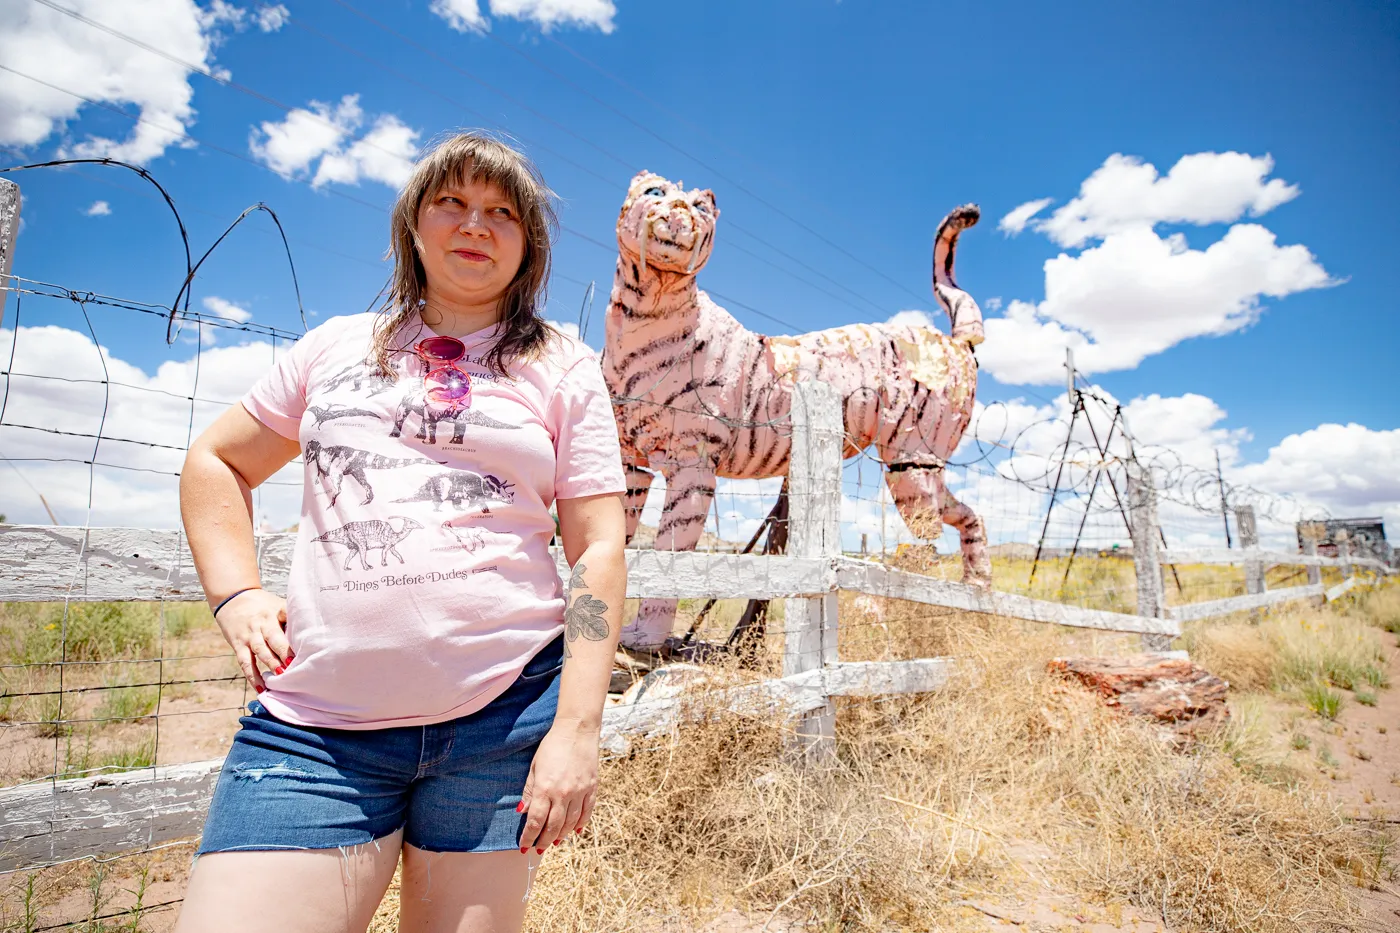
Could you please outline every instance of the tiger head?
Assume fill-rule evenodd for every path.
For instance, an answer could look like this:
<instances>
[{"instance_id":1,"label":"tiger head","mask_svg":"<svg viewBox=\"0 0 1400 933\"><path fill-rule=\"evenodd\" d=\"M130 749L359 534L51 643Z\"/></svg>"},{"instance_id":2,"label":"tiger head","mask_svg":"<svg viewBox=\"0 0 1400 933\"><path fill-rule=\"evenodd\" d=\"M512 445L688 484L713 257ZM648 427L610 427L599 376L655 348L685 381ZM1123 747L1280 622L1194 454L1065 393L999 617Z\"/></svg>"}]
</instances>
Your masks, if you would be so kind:
<instances>
[{"instance_id":1,"label":"tiger head","mask_svg":"<svg viewBox=\"0 0 1400 933\"><path fill-rule=\"evenodd\" d=\"M617 226L618 241L624 255L637 259L654 270L689 275L696 273L708 260L713 246L715 226L719 213L712 190L688 190L652 172L642 171L633 178L621 209Z\"/></svg>"}]
</instances>

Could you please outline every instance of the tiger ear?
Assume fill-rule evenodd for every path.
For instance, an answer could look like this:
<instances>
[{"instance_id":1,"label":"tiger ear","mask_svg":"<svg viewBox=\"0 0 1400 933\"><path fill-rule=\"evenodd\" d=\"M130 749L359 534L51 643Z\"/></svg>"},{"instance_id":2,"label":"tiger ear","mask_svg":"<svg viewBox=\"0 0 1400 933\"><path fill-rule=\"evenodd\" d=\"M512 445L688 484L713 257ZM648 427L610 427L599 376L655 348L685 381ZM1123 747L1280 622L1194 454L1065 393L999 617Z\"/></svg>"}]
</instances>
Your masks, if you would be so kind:
<instances>
[{"instance_id":1,"label":"tiger ear","mask_svg":"<svg viewBox=\"0 0 1400 933\"><path fill-rule=\"evenodd\" d=\"M714 193L712 189L704 189L698 193L702 199L707 200L713 215L717 217L719 215L719 211Z\"/></svg>"}]
</instances>

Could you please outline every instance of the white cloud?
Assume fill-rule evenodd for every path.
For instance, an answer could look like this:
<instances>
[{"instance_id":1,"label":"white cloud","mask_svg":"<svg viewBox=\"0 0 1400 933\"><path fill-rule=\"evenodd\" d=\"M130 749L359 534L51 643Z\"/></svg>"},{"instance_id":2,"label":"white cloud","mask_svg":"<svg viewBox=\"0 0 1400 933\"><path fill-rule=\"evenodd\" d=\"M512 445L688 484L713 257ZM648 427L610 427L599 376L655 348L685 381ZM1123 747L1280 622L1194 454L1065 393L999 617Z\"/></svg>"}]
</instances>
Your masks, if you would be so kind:
<instances>
[{"instance_id":1,"label":"white cloud","mask_svg":"<svg viewBox=\"0 0 1400 933\"><path fill-rule=\"evenodd\" d=\"M278 31L290 18L289 11L285 5L278 4L276 5L266 5L257 9L254 15L256 24L261 31L267 33Z\"/></svg>"},{"instance_id":2,"label":"white cloud","mask_svg":"<svg viewBox=\"0 0 1400 933\"><path fill-rule=\"evenodd\" d=\"M1022 232L1030 220L1042 210L1053 202L1054 198L1043 198L1019 205L1003 217L999 223L998 228L1008 235L1016 235Z\"/></svg>"},{"instance_id":3,"label":"white cloud","mask_svg":"<svg viewBox=\"0 0 1400 933\"><path fill-rule=\"evenodd\" d=\"M90 217L101 216L109 216L112 212L109 203L102 200L97 200L85 211L85 215Z\"/></svg>"},{"instance_id":4,"label":"white cloud","mask_svg":"<svg viewBox=\"0 0 1400 933\"><path fill-rule=\"evenodd\" d=\"M354 131L364 117L356 95L346 95L336 107L314 100L308 108L293 108L281 122L265 121L251 132L249 146L253 156L284 177L296 176L305 172L315 160L338 149L345 138Z\"/></svg>"},{"instance_id":5,"label":"white cloud","mask_svg":"<svg viewBox=\"0 0 1400 933\"><path fill-rule=\"evenodd\" d=\"M1286 437L1270 450L1264 462L1241 465L1230 473L1236 480L1275 494L1290 495L1308 503L1316 503L1340 518L1382 514L1393 527L1400 521L1400 474L1395 465L1400 462L1400 430L1373 430L1357 423L1343 425L1330 423Z\"/></svg>"},{"instance_id":6,"label":"white cloud","mask_svg":"<svg viewBox=\"0 0 1400 933\"><path fill-rule=\"evenodd\" d=\"M379 116L370 130L343 152L331 152L324 156L313 180L313 185L318 186L330 182L358 184L361 178L379 182L394 188L402 187L411 173L418 147L417 142L419 132L408 127L392 114Z\"/></svg>"},{"instance_id":7,"label":"white cloud","mask_svg":"<svg viewBox=\"0 0 1400 933\"><path fill-rule=\"evenodd\" d=\"M430 10L446 21L452 29L462 32L483 32L489 29L489 22L481 12L477 0L433 0Z\"/></svg>"},{"instance_id":8,"label":"white cloud","mask_svg":"<svg viewBox=\"0 0 1400 933\"><path fill-rule=\"evenodd\" d=\"M489 7L492 15L536 23L546 31L561 26L592 27L608 35L616 28L613 19L616 14L616 7L612 0L490 0ZM432 0L430 10L446 21L452 29L463 32L484 32L490 29L490 21L483 13L477 0Z\"/></svg>"},{"instance_id":9,"label":"white cloud","mask_svg":"<svg viewBox=\"0 0 1400 933\"><path fill-rule=\"evenodd\" d=\"M28 148L60 135L59 155L79 157L106 157L144 164L161 156L169 146L193 146L183 135L196 120L189 70L182 65L31 0L0 0L0 60L16 71L56 86L51 88L14 72L0 72L0 144ZM214 0L203 8L192 0L64 0L66 8L197 67L226 75L228 71L215 66L213 52L223 39L222 30L242 31L249 20L248 10L222 0ZM140 118L125 139L70 133L69 124L77 119L87 102L73 95L135 111ZM285 7L262 7L251 18L264 33L280 27L288 15Z\"/></svg>"},{"instance_id":10,"label":"white cloud","mask_svg":"<svg viewBox=\"0 0 1400 933\"><path fill-rule=\"evenodd\" d=\"M218 343L221 333L227 334L225 322L244 323L252 319L252 311L218 296L208 296L201 301L206 313L201 319L192 314L187 317L183 314L179 315L181 340L185 343L203 348L212 347ZM224 319L221 321L209 320L211 318Z\"/></svg>"},{"instance_id":11,"label":"white cloud","mask_svg":"<svg viewBox=\"0 0 1400 933\"><path fill-rule=\"evenodd\" d=\"M105 156L143 164L162 155L194 121L193 92L186 68L30 0L0 0L0 60L10 67L99 102L133 106L146 121L135 126L125 141L93 136L65 140L62 151L75 156ZM205 67L211 65L216 25L192 0L70 0L65 4L77 12L189 62ZM67 123L77 117L84 101L9 72L0 72L0 143L28 148L64 131Z\"/></svg>"},{"instance_id":12,"label":"white cloud","mask_svg":"<svg viewBox=\"0 0 1400 933\"><path fill-rule=\"evenodd\" d=\"M237 304L217 296L208 296L203 299L202 303L205 309L212 314L239 323L245 323L253 318L251 311Z\"/></svg>"},{"instance_id":13,"label":"white cloud","mask_svg":"<svg viewBox=\"0 0 1400 933\"><path fill-rule=\"evenodd\" d=\"M560 26L594 27L606 34L611 33L615 27L613 20L617 10L612 0L489 0L492 14L538 23L545 30Z\"/></svg>"},{"instance_id":14,"label":"white cloud","mask_svg":"<svg viewBox=\"0 0 1400 933\"><path fill-rule=\"evenodd\" d=\"M95 526L178 527L178 480L172 475L181 469L183 447L250 387L286 347L261 341L203 350L198 359L168 360L150 374L103 349L110 387L99 384L105 375L98 349L87 335L61 326L20 327L4 427L0 427L0 451L13 460L66 522L83 522L88 515L88 467L80 461L95 459L110 466L94 467L91 520ZM257 516L283 528L298 520L301 468L291 465L254 494ZM22 482L0 482L0 509L12 522L49 522L37 497ZM92 438L64 436L14 425L96 434L100 426L104 438L94 459ZM0 329L0 357L8 359L15 332ZM22 374L63 373L70 381L25 378ZM25 458L53 458L61 462L24 463ZM144 442L124 443L110 438Z\"/></svg>"},{"instance_id":15,"label":"white cloud","mask_svg":"<svg viewBox=\"0 0 1400 933\"><path fill-rule=\"evenodd\" d=\"M1119 232L1166 223L1210 224L1231 222L1244 215L1259 216L1299 195L1298 187L1277 179L1266 179L1275 166L1270 155L1255 157L1236 152L1204 152L1182 156L1165 177L1160 177L1155 167L1134 157L1114 154L1081 185L1080 194L1036 227L1061 246L1078 247L1091 239L1100 239Z\"/></svg>"},{"instance_id":16,"label":"white cloud","mask_svg":"<svg viewBox=\"0 0 1400 933\"><path fill-rule=\"evenodd\" d=\"M226 25L237 31L241 31L254 24L261 32L268 33L278 31L290 18L289 10L283 5L262 5L251 11L222 0L211 0L200 15L201 23L207 27Z\"/></svg>"},{"instance_id":17,"label":"white cloud","mask_svg":"<svg viewBox=\"0 0 1400 933\"><path fill-rule=\"evenodd\" d=\"M401 186L412 170L419 132L408 127L391 114L380 115L368 131L358 139L350 141L365 119L358 95L345 95L336 106L313 100L307 108L293 108L281 122L265 121L250 133L249 147L253 156L283 176L290 178L312 175L313 187L333 182L357 185L361 179L376 180L392 187ZM310 167L320 161L313 175Z\"/></svg>"},{"instance_id":18,"label":"white cloud","mask_svg":"<svg viewBox=\"0 0 1400 933\"><path fill-rule=\"evenodd\" d=\"M1055 212L1050 219L1030 225L1061 245L1081 246L1092 238L1099 241L1074 254L1064 253L1045 262L1045 299L1037 304L1011 300L1002 316L985 320L987 340L979 349L979 359L995 379L1008 384L1042 384L1062 381L1066 347L1074 350L1078 369L1089 374L1134 368L1144 359L1193 337L1227 334L1250 325L1263 313L1263 297L1281 298L1293 293L1338 284L1304 245L1279 245L1273 232L1256 223L1237 223L1204 249L1192 249L1183 233L1158 234L1155 224L1171 222L1203 224L1234 221L1247 212L1258 215L1297 195L1297 187L1267 177L1273 161L1234 153L1203 153L1184 157L1161 179L1153 166L1114 155L1082 186L1080 196Z\"/></svg>"},{"instance_id":19,"label":"white cloud","mask_svg":"<svg viewBox=\"0 0 1400 933\"><path fill-rule=\"evenodd\" d=\"M886 323L899 326L904 325L928 327L934 326L926 311L911 309L898 311L888 319Z\"/></svg>"}]
</instances>

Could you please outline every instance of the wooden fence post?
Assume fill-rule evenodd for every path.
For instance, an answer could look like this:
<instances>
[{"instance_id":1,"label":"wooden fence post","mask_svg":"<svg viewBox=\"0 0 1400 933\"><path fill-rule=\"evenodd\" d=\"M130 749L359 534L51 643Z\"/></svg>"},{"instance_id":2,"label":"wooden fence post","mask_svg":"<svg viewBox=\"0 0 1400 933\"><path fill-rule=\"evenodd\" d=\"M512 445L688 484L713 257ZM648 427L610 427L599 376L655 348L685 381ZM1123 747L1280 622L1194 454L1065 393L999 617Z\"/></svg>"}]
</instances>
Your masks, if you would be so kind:
<instances>
[{"instance_id":1,"label":"wooden fence post","mask_svg":"<svg viewBox=\"0 0 1400 933\"><path fill-rule=\"evenodd\" d=\"M1322 533L1322 529L1319 523L1311 522L1298 522L1297 527L1301 545L1302 554L1307 557L1316 557L1318 542ZM1322 581L1321 565L1307 565L1306 570L1308 585L1320 585Z\"/></svg>"},{"instance_id":2,"label":"wooden fence post","mask_svg":"<svg viewBox=\"0 0 1400 933\"><path fill-rule=\"evenodd\" d=\"M1236 527L1242 549L1257 549L1259 545L1256 517L1252 505L1240 505L1235 507ZM1252 595L1266 592L1263 561L1251 560L1244 563L1246 593Z\"/></svg>"},{"instance_id":3,"label":"wooden fence post","mask_svg":"<svg viewBox=\"0 0 1400 933\"><path fill-rule=\"evenodd\" d=\"M841 475L844 434L841 396L832 385L812 379L799 379L793 393L791 455L789 471L789 555L804 558L828 558L841 556L840 538ZM837 594L833 592L818 597L785 599L785 645L783 672L785 677L822 667L837 660ZM835 708L829 697L824 706L801 716L797 723L793 749L810 762L830 761L834 756Z\"/></svg>"},{"instance_id":4,"label":"wooden fence post","mask_svg":"<svg viewBox=\"0 0 1400 933\"><path fill-rule=\"evenodd\" d=\"M20 219L21 199L19 185L0 177L0 323L3 323L12 266Z\"/></svg>"},{"instance_id":5,"label":"wooden fence post","mask_svg":"<svg viewBox=\"0 0 1400 933\"><path fill-rule=\"evenodd\" d=\"M1128 465L1128 499L1137 593L1137 614L1150 618L1166 618L1165 593L1159 553L1159 536L1156 494L1149 469L1132 460ZM1170 650L1171 636L1145 633L1141 636L1143 651L1160 652Z\"/></svg>"},{"instance_id":6,"label":"wooden fence post","mask_svg":"<svg viewBox=\"0 0 1400 933\"><path fill-rule=\"evenodd\" d=\"M1312 522L1298 522L1297 526L1302 554L1306 557L1316 557L1318 553L1318 543L1324 532L1324 528L1320 523ZM1322 586L1322 571L1320 565L1310 564L1305 567L1308 585ZM1314 601L1317 606L1325 605L1326 598L1325 593Z\"/></svg>"},{"instance_id":7,"label":"wooden fence post","mask_svg":"<svg viewBox=\"0 0 1400 933\"><path fill-rule=\"evenodd\" d=\"M1344 579L1354 576L1354 566L1350 561L1352 551L1349 530L1342 528L1335 533L1334 538L1336 544L1338 555L1342 562L1340 569Z\"/></svg>"}]
</instances>

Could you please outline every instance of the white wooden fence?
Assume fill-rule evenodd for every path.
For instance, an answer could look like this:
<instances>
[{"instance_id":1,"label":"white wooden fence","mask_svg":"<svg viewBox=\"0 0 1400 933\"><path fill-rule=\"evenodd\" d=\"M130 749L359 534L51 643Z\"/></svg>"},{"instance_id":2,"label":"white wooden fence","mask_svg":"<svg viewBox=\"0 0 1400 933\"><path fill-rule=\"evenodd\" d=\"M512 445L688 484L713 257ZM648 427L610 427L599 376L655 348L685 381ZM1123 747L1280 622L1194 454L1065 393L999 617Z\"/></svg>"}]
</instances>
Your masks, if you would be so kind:
<instances>
[{"instance_id":1,"label":"white wooden fence","mask_svg":"<svg viewBox=\"0 0 1400 933\"><path fill-rule=\"evenodd\" d=\"M927 605L1052 624L1140 634L1146 650L1167 650L1182 621L1322 593L1321 583L1190 606L1165 607L1161 582L1163 563L1302 563L1314 568L1342 561L1259 550L1161 550L1156 547L1155 493L1143 474L1130 478L1139 614L1088 609L965 586L842 556L839 539L842 430L839 401L826 384L799 383L794 409L788 556L627 551L627 597L786 599L782 678L710 691L702 705L768 717L785 716L795 720L793 745L810 761L832 755L836 696L883 696L931 691L943 685L954 661L943 657L889 662L841 662L837 657L838 591L851 591ZM49 781L0 790L0 869L33 866L75 857L139 848L197 834L222 761L214 760L76 779ZM204 597L181 531L0 525L0 601L107 600L200 600ZM665 733L695 707L675 697L607 709L602 743L609 752L623 752L634 737ZM284 593L295 534L267 534L256 538L263 586ZM562 553L555 553L562 574L567 575Z\"/></svg>"}]
</instances>

